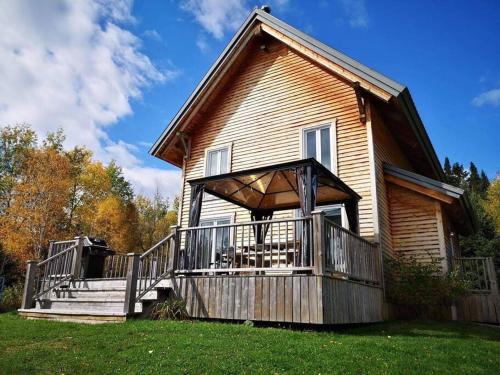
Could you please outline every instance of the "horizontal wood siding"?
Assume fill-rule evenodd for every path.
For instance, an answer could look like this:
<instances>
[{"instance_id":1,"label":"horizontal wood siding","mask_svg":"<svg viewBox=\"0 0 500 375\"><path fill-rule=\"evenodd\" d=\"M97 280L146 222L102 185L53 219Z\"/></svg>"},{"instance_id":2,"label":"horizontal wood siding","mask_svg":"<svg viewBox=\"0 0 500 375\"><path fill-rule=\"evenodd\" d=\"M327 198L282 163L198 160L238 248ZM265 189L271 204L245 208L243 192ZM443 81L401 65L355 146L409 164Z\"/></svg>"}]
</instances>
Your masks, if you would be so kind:
<instances>
[{"instance_id":1,"label":"horizontal wood siding","mask_svg":"<svg viewBox=\"0 0 500 375\"><path fill-rule=\"evenodd\" d=\"M369 165L366 128L360 121L355 93L350 85L278 42L268 43L268 51L262 51L256 46L249 46L255 50L249 52L248 58L233 74L232 78L212 101L208 109L191 128L191 156L186 165L181 224L187 227L190 195L189 180L205 176L205 152L207 148L231 145L232 149L231 171L236 171L300 159L300 132L303 127L328 123L336 119L338 166L338 176L363 197L359 205L361 235L373 236ZM217 199L204 202L201 218L226 216L235 213L236 222L249 220L248 212L222 200ZM282 212L275 217L289 217L293 212Z\"/></svg>"},{"instance_id":2,"label":"horizontal wood siding","mask_svg":"<svg viewBox=\"0 0 500 375\"><path fill-rule=\"evenodd\" d=\"M309 275L289 275L285 276L208 276L176 278L174 282L174 290L179 297L185 300L188 313L190 317L199 318L288 322L312 324L318 324L322 323L321 277Z\"/></svg>"},{"instance_id":3,"label":"horizontal wood siding","mask_svg":"<svg viewBox=\"0 0 500 375\"><path fill-rule=\"evenodd\" d=\"M441 256L441 244L439 236L437 215L436 214L436 201L430 198L403 188L388 183L388 195L389 199L391 231L394 249L394 251L399 252L406 256L413 256L423 262L429 262L431 257L438 258Z\"/></svg>"},{"instance_id":4,"label":"horizontal wood siding","mask_svg":"<svg viewBox=\"0 0 500 375\"><path fill-rule=\"evenodd\" d=\"M384 178L383 162L387 163L412 171L413 169L410 163L377 112L377 111L372 105L371 110L373 135L375 160L375 169L377 186L378 213L380 245L385 256L391 256L394 254L393 243L391 236L390 227L388 196L387 184Z\"/></svg>"},{"instance_id":5,"label":"horizontal wood siding","mask_svg":"<svg viewBox=\"0 0 500 375\"><path fill-rule=\"evenodd\" d=\"M383 302L383 291L381 288L330 277L323 277L323 314L325 324L336 324L359 323L375 322L383 320L382 310Z\"/></svg>"}]
</instances>

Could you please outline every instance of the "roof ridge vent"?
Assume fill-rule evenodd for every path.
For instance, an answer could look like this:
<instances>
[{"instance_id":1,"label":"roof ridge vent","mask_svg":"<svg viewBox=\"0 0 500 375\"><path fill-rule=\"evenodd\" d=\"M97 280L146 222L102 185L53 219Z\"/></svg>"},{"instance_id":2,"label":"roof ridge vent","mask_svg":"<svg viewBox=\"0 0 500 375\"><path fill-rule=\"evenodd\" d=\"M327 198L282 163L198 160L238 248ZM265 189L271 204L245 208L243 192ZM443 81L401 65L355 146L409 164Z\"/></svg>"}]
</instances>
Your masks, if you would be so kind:
<instances>
[{"instance_id":1,"label":"roof ridge vent","mask_svg":"<svg viewBox=\"0 0 500 375\"><path fill-rule=\"evenodd\" d=\"M262 5L260 9L265 12L269 14L271 13L271 7L268 5Z\"/></svg>"}]
</instances>

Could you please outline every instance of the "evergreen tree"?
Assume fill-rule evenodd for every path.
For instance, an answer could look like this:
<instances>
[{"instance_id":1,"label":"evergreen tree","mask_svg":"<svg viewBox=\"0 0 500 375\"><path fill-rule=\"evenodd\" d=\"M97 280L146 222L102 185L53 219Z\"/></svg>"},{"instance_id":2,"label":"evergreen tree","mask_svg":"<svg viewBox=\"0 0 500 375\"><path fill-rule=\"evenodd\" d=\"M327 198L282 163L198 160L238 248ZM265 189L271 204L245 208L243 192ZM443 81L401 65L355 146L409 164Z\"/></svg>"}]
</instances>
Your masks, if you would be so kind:
<instances>
[{"instance_id":1,"label":"evergreen tree","mask_svg":"<svg viewBox=\"0 0 500 375\"><path fill-rule=\"evenodd\" d=\"M478 172L477 168L473 162L471 162L470 165L469 171L468 184L469 190L480 194L484 193L481 189L481 179Z\"/></svg>"},{"instance_id":2,"label":"evergreen tree","mask_svg":"<svg viewBox=\"0 0 500 375\"><path fill-rule=\"evenodd\" d=\"M483 171L485 170L481 170L480 180L479 187L480 190L484 197L490 186L490 181L485 172Z\"/></svg>"},{"instance_id":3,"label":"evergreen tree","mask_svg":"<svg viewBox=\"0 0 500 375\"><path fill-rule=\"evenodd\" d=\"M450 161L448 157L445 157L444 166L445 183L446 182L451 183L451 178L452 174L451 169L451 165Z\"/></svg>"}]
</instances>

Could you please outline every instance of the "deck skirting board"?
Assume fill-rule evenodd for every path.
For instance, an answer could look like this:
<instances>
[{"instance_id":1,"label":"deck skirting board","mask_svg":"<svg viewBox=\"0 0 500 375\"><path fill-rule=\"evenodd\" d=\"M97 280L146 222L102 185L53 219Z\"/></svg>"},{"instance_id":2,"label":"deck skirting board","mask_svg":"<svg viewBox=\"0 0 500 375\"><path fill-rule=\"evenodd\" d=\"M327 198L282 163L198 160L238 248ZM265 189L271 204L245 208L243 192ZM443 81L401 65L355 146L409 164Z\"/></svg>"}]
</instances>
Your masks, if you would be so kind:
<instances>
[{"instance_id":1,"label":"deck skirting board","mask_svg":"<svg viewBox=\"0 0 500 375\"><path fill-rule=\"evenodd\" d=\"M375 287L325 276L306 275L218 276L176 277L173 281L174 294L185 301L188 314L193 318L266 321L312 324L333 324L373 322L382 320L382 289Z\"/></svg>"}]
</instances>

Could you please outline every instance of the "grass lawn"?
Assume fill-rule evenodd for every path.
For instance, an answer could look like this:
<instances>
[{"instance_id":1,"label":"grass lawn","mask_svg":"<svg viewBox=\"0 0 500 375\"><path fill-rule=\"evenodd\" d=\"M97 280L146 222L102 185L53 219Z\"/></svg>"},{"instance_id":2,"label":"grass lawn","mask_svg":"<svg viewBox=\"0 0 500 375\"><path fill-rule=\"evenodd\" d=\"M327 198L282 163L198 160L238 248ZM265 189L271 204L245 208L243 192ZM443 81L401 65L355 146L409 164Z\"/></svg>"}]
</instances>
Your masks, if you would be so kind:
<instances>
[{"instance_id":1,"label":"grass lawn","mask_svg":"<svg viewBox=\"0 0 500 375\"><path fill-rule=\"evenodd\" d=\"M328 331L295 330L275 328L249 327L242 325L210 322L130 321L124 324L88 325L42 321L24 321L14 313L0 314L0 374L66 374L93 373L97 374L210 373L263 373L267 374L288 373L322 374L411 373L432 374L500 374L500 328L456 323L416 322L395 322L353 327L343 327Z\"/></svg>"}]
</instances>

